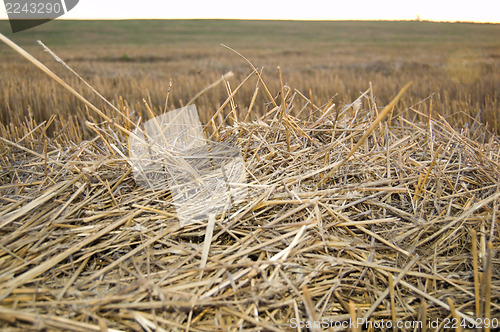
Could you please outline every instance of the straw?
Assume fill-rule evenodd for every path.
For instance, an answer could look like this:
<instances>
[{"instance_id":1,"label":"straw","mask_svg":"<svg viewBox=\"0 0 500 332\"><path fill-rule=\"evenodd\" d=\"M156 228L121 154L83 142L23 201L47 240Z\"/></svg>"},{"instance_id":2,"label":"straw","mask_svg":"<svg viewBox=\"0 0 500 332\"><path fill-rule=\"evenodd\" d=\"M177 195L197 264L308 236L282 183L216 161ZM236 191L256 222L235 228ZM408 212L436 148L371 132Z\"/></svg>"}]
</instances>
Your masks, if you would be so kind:
<instances>
[{"instance_id":1,"label":"straw","mask_svg":"<svg viewBox=\"0 0 500 332\"><path fill-rule=\"evenodd\" d=\"M127 141L120 128L107 122L93 124L89 140L78 139L79 125L59 116L51 121L66 128L52 138L45 124L28 118L18 128L0 127L0 329L8 331L41 329L75 331L187 330L192 331L231 330L291 330L293 322L313 320L340 323L365 317L371 322L384 321L424 322L423 330L433 330L424 323L454 316L471 326L481 319L500 317L500 281L497 255L500 164L500 138L477 141L485 136L486 129L478 124L467 130L453 127L433 109L434 118L426 115L421 122L396 115L408 109L397 104L376 109L373 91L365 89L355 103L321 102L321 97L313 93L302 94L287 86L265 82L260 70L253 66L247 84L264 94L250 93L245 99L235 85L227 86L229 99L205 108L209 122L216 111L223 119L231 116L234 121L215 122L219 140L209 147L193 145L182 154L199 178L188 172L175 176L196 187L208 182L191 156L206 156L204 166L231 145L241 156L246 182L228 181L237 164L225 164L224 172L207 172L220 180L226 194L243 186L249 194L220 204L220 209L203 211L195 222L180 225L176 192L187 194L185 186L171 187L165 169L179 170L176 144L163 145L163 136L147 134L162 124L161 118L142 129L145 141L159 140L147 156L170 152L172 159L152 160L162 165L160 187L139 186L134 176L134 161L130 159ZM133 132L130 122L121 116L115 123ZM390 123L383 120L381 114L394 110ZM259 114L260 103L269 108ZM286 72L281 65L283 83ZM211 144L203 135L203 144Z\"/></svg>"}]
</instances>

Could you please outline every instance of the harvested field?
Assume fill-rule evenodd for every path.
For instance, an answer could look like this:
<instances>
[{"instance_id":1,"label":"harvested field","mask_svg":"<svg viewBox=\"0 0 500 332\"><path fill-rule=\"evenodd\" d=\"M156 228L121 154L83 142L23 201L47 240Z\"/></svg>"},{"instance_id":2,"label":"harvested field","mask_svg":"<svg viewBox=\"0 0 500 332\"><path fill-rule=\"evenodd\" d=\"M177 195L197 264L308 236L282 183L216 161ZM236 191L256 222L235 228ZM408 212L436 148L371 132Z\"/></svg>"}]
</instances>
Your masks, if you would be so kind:
<instances>
[{"instance_id":1,"label":"harvested field","mask_svg":"<svg viewBox=\"0 0 500 332\"><path fill-rule=\"evenodd\" d=\"M492 331L500 322L500 263L495 249L499 247L500 159L500 138L478 120L463 129L434 110L432 100L408 103L413 86L401 84L382 105L367 82L366 91L346 104L327 97L323 104L314 100L314 91L301 91L283 82L284 71L265 79L247 63L247 78L222 81L227 98L206 117L206 133L214 141L235 143L240 147L245 163L249 193L247 199L235 203L230 211L217 217L211 248L201 280L199 268L206 226L203 222L180 227L169 191L155 192L136 186L128 157L127 133L150 109L158 116L164 108L148 101L141 111L133 112L128 103L117 100L118 113L108 106L101 117L91 109L80 105L80 121L55 115L39 121L35 116L0 125L0 327L7 331L41 330L90 331L244 331L323 330L347 330L345 323L364 319L362 324L350 325L351 331L372 330L392 330L387 321L406 324L400 330L419 330L419 324L431 331L449 328L457 320L465 331L485 327L486 318ZM201 102L212 89L193 102Z\"/></svg>"},{"instance_id":2,"label":"harvested field","mask_svg":"<svg viewBox=\"0 0 500 332\"><path fill-rule=\"evenodd\" d=\"M379 105L386 105L403 85L412 80L413 85L401 102L405 110L411 106L428 115L431 98L433 112L438 113L456 128L469 127L475 120L487 125L489 131L500 135L500 100L499 96L500 76L500 24L482 24L419 22L320 22L192 20L155 21L66 21L61 20L18 34L6 34L103 109L109 108L37 45L35 40L42 40L104 96L118 106L121 95L132 109L145 117L143 98L147 99L156 112L164 109L167 92L171 92L167 109L173 110L187 103L194 95L229 71L235 74L232 87L245 79L249 72L248 64L238 56L221 45L226 45L240 52L262 71L262 75L274 96L281 88L276 76L276 65L282 68L283 83L309 96L310 89L315 105L325 105L331 98L338 105L351 103L372 84L373 96ZM56 114L74 127L78 135L72 140L91 139L94 135L82 122L88 115L81 103L4 46L0 46L0 123L12 123L18 127L27 116L41 123ZM204 111L200 116L206 123L229 95L223 84L199 97L197 103ZM252 98L256 83L253 79L239 90L238 99L245 102L237 106L244 114ZM267 111L268 95L258 93L250 119L255 120ZM407 112L403 116L413 121L426 121L419 113ZM56 120L49 129L49 133L58 132L63 128ZM8 23L0 21L0 31L9 31ZM89 121L96 122L100 119L92 116Z\"/></svg>"}]
</instances>

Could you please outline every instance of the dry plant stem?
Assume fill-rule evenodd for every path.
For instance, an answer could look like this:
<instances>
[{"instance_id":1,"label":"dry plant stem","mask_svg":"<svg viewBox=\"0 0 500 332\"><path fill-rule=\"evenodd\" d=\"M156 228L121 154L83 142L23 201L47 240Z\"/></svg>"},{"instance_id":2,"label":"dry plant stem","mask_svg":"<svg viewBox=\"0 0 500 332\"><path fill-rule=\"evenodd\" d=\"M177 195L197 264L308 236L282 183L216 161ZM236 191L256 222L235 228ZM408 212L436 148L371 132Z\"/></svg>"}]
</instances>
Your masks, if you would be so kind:
<instances>
[{"instance_id":1,"label":"dry plant stem","mask_svg":"<svg viewBox=\"0 0 500 332\"><path fill-rule=\"evenodd\" d=\"M387 287L384 291L371 306L368 310L364 315L363 318L364 320L368 320L376 309L389 294L391 290L391 286ZM393 286L397 286L398 284L406 274L413 266L418 260L420 258L418 254L413 257L413 258L398 275L394 280L393 285Z\"/></svg>"},{"instance_id":2,"label":"dry plant stem","mask_svg":"<svg viewBox=\"0 0 500 332\"><path fill-rule=\"evenodd\" d=\"M203 270L206 266L207 261L211 243L212 241L213 235L213 231L215 226L215 222L216 216L212 212L209 216L209 217L206 229L204 242L202 252L200 264L200 273L199 278L201 281L203 274Z\"/></svg>"},{"instance_id":3,"label":"dry plant stem","mask_svg":"<svg viewBox=\"0 0 500 332\"><path fill-rule=\"evenodd\" d=\"M135 320L140 324L144 331L150 331L167 332L167 331L160 327L155 323L151 321L146 318L141 314L137 312L134 315Z\"/></svg>"},{"instance_id":4,"label":"dry plant stem","mask_svg":"<svg viewBox=\"0 0 500 332\"><path fill-rule=\"evenodd\" d=\"M195 100L197 99L206 92L219 84L234 76L234 73L230 71L225 74L217 81L211 84L202 90L193 97L185 106L188 106L194 103Z\"/></svg>"},{"instance_id":5,"label":"dry plant stem","mask_svg":"<svg viewBox=\"0 0 500 332\"><path fill-rule=\"evenodd\" d=\"M304 297L304 302L309 321L314 322L318 321L317 320L317 319L314 306L311 299L310 293L306 286L302 288L303 299ZM314 324L311 330L315 332L322 331L319 327Z\"/></svg>"},{"instance_id":6,"label":"dry plant stem","mask_svg":"<svg viewBox=\"0 0 500 332\"><path fill-rule=\"evenodd\" d=\"M451 315L455 322L459 322L461 321L460 317L457 313L455 307L455 306L451 297L448 297L447 300L448 304L450 308ZM461 332L462 330L460 323L458 323L455 329L456 332Z\"/></svg>"},{"instance_id":7,"label":"dry plant stem","mask_svg":"<svg viewBox=\"0 0 500 332\"><path fill-rule=\"evenodd\" d=\"M389 286L390 294L389 292L390 297L391 311L391 316L393 324L397 321L396 307L395 302L394 278L392 274L389 274L388 277ZM393 331L397 331L397 326L393 325Z\"/></svg>"},{"instance_id":8,"label":"dry plant stem","mask_svg":"<svg viewBox=\"0 0 500 332\"><path fill-rule=\"evenodd\" d=\"M311 108L310 113L310 115L311 117L315 110L315 107L313 97L312 89L309 88L308 93L309 91L309 97Z\"/></svg>"},{"instance_id":9,"label":"dry plant stem","mask_svg":"<svg viewBox=\"0 0 500 332\"><path fill-rule=\"evenodd\" d=\"M355 224L357 223L352 223L355 227L363 231L364 233L368 234L379 241L399 252L403 254L408 257L412 256L411 253L406 250L402 249L398 247L381 237L375 233L372 232L360 225ZM414 256L417 257L418 255Z\"/></svg>"},{"instance_id":10,"label":"dry plant stem","mask_svg":"<svg viewBox=\"0 0 500 332\"><path fill-rule=\"evenodd\" d=\"M422 181L417 184L417 189L415 192L414 196L414 200L416 200L420 195L420 194L423 190L430 174L436 162L438 156L441 150L442 146L443 145L440 145L434 156L434 157Z\"/></svg>"},{"instance_id":11,"label":"dry plant stem","mask_svg":"<svg viewBox=\"0 0 500 332\"><path fill-rule=\"evenodd\" d=\"M472 242L472 256L473 262L474 284L475 304L476 318L482 317L481 300L480 289L479 266L478 260L477 241L477 234L475 230L471 230Z\"/></svg>"},{"instance_id":12,"label":"dry plant stem","mask_svg":"<svg viewBox=\"0 0 500 332\"><path fill-rule=\"evenodd\" d=\"M268 97L275 107L279 107L274 99L274 98L270 92L261 75L258 71L256 67L244 56L243 55L232 48L226 45L222 44L222 46L232 51L238 55L246 61L251 67L256 74L259 80L263 86L265 90Z\"/></svg>"},{"instance_id":13,"label":"dry plant stem","mask_svg":"<svg viewBox=\"0 0 500 332\"><path fill-rule=\"evenodd\" d=\"M428 309L427 303L426 301L422 301L422 303L420 307L420 321L422 324L422 332L426 332L429 328L428 323L427 325L428 319L427 315Z\"/></svg>"},{"instance_id":14,"label":"dry plant stem","mask_svg":"<svg viewBox=\"0 0 500 332\"><path fill-rule=\"evenodd\" d=\"M372 124L362 137L360 138L356 144L350 151L348 155L341 161L332 165L328 173L320 180L316 186L316 189L326 181L341 167L350 159L367 138L391 110L392 110L404 93L408 90L412 83L410 82L404 86L397 95L381 112L373 122Z\"/></svg>"},{"instance_id":15,"label":"dry plant stem","mask_svg":"<svg viewBox=\"0 0 500 332\"><path fill-rule=\"evenodd\" d=\"M280 115L279 120L281 124L285 127L286 140L287 144L287 151L291 152L290 151L290 133L287 124L288 120L287 109L285 93L283 87L283 83L280 66L277 67L281 90L280 93L281 98Z\"/></svg>"},{"instance_id":16,"label":"dry plant stem","mask_svg":"<svg viewBox=\"0 0 500 332\"><path fill-rule=\"evenodd\" d=\"M243 121L244 123L248 122L248 120L252 111L256 99L258 94L259 88L257 85L252 96L252 98L250 104L248 108L248 110Z\"/></svg>"},{"instance_id":17,"label":"dry plant stem","mask_svg":"<svg viewBox=\"0 0 500 332\"><path fill-rule=\"evenodd\" d=\"M355 304L353 301L349 301L349 305L348 305L350 317L350 321L353 325L351 329L352 332L361 332L361 328L362 327L358 326L357 321L358 316L357 315L357 309Z\"/></svg>"},{"instance_id":18,"label":"dry plant stem","mask_svg":"<svg viewBox=\"0 0 500 332\"><path fill-rule=\"evenodd\" d=\"M486 260L486 269L483 280L484 298L484 315L485 321L491 322L491 302L492 280L492 276L493 254L493 243L488 241L487 245ZM485 325L485 331L491 331L491 324L487 324L489 325Z\"/></svg>"},{"instance_id":19,"label":"dry plant stem","mask_svg":"<svg viewBox=\"0 0 500 332\"><path fill-rule=\"evenodd\" d=\"M83 269L87 264L90 259L90 256L88 256L80 265L71 278L67 283L57 298L59 300L61 300L70 287L72 286L74 282L78 277L82 271Z\"/></svg>"}]
</instances>

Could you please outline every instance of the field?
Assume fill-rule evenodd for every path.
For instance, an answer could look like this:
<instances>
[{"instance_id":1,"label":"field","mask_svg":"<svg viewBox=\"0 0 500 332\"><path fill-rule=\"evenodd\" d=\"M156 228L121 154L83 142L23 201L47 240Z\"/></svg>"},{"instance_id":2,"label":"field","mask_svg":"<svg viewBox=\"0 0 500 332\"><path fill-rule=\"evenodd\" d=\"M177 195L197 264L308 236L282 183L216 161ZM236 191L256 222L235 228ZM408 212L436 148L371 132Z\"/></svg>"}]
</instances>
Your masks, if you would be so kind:
<instances>
[{"instance_id":1,"label":"field","mask_svg":"<svg viewBox=\"0 0 500 332\"><path fill-rule=\"evenodd\" d=\"M442 331L459 321L463 330L500 327L500 261L496 253L500 244L500 122L500 25L420 22L180 21L55 21L24 33L10 34L8 22L0 21L0 31L41 61L89 101L87 105L10 48L0 43L0 329L7 331L41 330L90 331L218 331L348 330L394 330L386 322L406 324L400 330ZM240 148L247 173L249 195L217 218L206 267L200 267L207 225L200 222L180 227L171 191L142 188L134 180L129 152L130 135L136 124L189 103L194 97L206 134L216 141L234 143ZM84 83L35 42L41 41L113 105L104 102ZM359 320L362 324L344 325Z\"/></svg>"},{"instance_id":2,"label":"field","mask_svg":"<svg viewBox=\"0 0 500 332\"><path fill-rule=\"evenodd\" d=\"M432 109L457 126L472 125L475 120L488 124L489 130L498 133L499 103L498 98L500 55L500 25L490 25L419 22L285 22L231 21L170 21L76 22L56 21L32 31L12 35L13 39L91 98L92 94L61 66L57 65L35 42L40 39L107 98L116 102L121 95L139 113L144 109L142 99L148 97L154 106L163 108L171 79L173 83L168 109L177 108L228 71L236 73L232 84L237 85L252 70L240 56L220 45L227 45L244 55L258 68L264 68L263 75L273 95L279 91L276 66L281 66L283 82L307 95L310 88L316 105L324 105L332 98L337 105L351 102L372 84L373 94L380 105L386 104L405 83L413 81L413 86L403 101L405 108L413 106L426 115L432 98ZM83 106L10 50L1 46L0 122L22 121L29 108L38 122L54 114L77 114L80 120L86 116ZM223 85L206 93L197 103L207 115L214 112L227 97L227 89ZM239 92L239 111L244 113L251 99L256 81L253 77ZM262 113L267 96L259 94L256 104L258 114ZM0 22L1 31L8 31L8 22ZM411 118L419 115L408 110L405 115Z\"/></svg>"}]
</instances>

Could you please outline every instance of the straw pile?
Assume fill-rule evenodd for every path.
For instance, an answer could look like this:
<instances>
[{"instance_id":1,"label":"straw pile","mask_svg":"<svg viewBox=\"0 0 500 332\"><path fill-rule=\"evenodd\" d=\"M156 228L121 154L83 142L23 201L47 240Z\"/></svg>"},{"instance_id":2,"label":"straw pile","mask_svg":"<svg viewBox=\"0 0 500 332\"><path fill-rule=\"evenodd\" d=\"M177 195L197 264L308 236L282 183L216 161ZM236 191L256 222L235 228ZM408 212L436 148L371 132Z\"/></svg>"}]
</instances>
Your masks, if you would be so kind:
<instances>
[{"instance_id":1,"label":"straw pile","mask_svg":"<svg viewBox=\"0 0 500 332\"><path fill-rule=\"evenodd\" d=\"M500 265L494 249L499 245L500 142L497 136L478 144L487 134L479 125L457 132L442 118L429 115L427 123L416 123L399 116L405 110L394 106L401 95L381 111L368 91L350 105L336 106L331 102L321 107L284 84L279 98L271 100L269 112L253 122L236 116L234 92L223 106L232 106L225 120L221 112L215 115L207 128L214 140L237 143L241 149L248 175L249 196L217 219L211 249L201 280L199 267L205 228L203 223L180 227L169 191L155 192L137 186L131 173L126 138L107 123L86 125L97 134L92 141L71 142L63 132L52 138L46 136L47 123L27 122L24 128L1 127L0 147L0 326L2 330L129 331L211 331L216 330L281 331L299 328L315 331L329 326L333 330L389 330L387 321L407 324L399 330L413 330L423 321L423 330L450 327L456 318L466 330L490 320L491 326L499 326Z\"/></svg>"}]
</instances>

